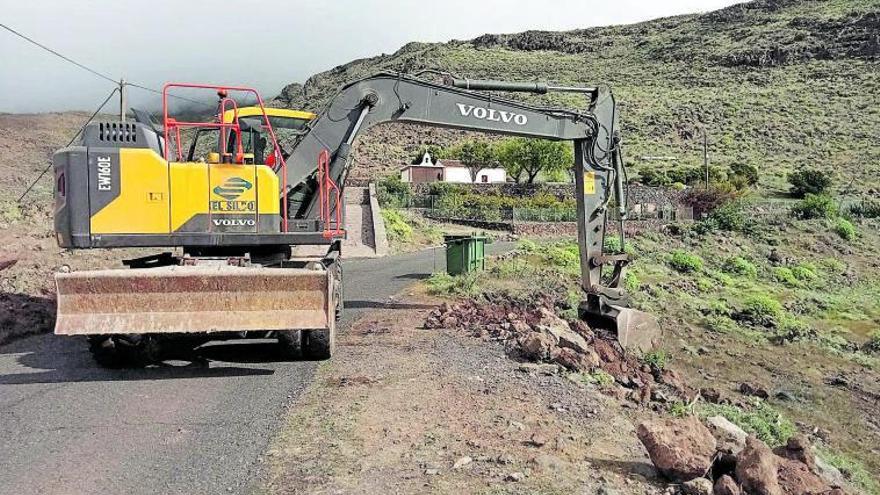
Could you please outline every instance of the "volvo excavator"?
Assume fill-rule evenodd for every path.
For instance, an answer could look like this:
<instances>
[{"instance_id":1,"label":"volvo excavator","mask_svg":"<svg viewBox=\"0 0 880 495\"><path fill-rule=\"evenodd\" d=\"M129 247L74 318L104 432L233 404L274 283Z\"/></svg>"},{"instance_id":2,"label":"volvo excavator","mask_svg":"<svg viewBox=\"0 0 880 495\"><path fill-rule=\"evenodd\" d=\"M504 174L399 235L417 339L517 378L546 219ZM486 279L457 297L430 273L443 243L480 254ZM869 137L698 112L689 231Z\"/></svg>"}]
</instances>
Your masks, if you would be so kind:
<instances>
[{"instance_id":1,"label":"volvo excavator","mask_svg":"<svg viewBox=\"0 0 880 495\"><path fill-rule=\"evenodd\" d=\"M267 108L255 90L243 87L168 83L163 89L163 121L158 125L144 112L135 112L136 121L100 121L87 125L80 144L55 152L55 230L62 248L175 248L171 251L123 261L125 268L57 273L57 335L86 335L96 361L106 366L146 365L161 360L169 347L196 346L210 340L253 337L275 338L289 355L324 360L334 353L336 323L343 308L341 242L345 235L343 190L349 169L352 145L359 134L381 123L399 122L571 142L575 151L574 171L583 298L578 311L583 319L613 329L623 349L645 352L655 346L661 333L655 317L626 307L627 294L621 285L629 257L623 253L626 210L626 174L614 95L604 87L553 86L544 83L462 79L436 70L418 74L380 73L343 86L319 115L302 113L290 139L278 138L278 110ZM208 122L184 122L169 115L168 95L179 88L209 89L218 93L217 116ZM586 105L582 110L534 106L499 96L499 92L563 92L583 95ZM609 212L618 208L621 253L603 252ZM305 245L324 245L327 254L314 258L294 258L291 248ZM196 132L213 136L203 156L183 138ZM259 103L248 110L239 108L231 95L251 96Z\"/></svg>"}]
</instances>

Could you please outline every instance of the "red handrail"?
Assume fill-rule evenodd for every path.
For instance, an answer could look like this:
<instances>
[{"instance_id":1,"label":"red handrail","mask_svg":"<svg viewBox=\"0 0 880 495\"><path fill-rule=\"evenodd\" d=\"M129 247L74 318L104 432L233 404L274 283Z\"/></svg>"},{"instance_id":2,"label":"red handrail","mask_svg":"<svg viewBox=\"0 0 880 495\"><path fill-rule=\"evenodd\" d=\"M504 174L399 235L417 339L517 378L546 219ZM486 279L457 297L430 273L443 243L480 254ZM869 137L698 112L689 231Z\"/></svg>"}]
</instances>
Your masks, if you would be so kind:
<instances>
[{"instance_id":1,"label":"red handrail","mask_svg":"<svg viewBox=\"0 0 880 495\"><path fill-rule=\"evenodd\" d=\"M318 174L317 178L319 191L320 215L320 219L323 223L323 238L330 239L342 236L345 231L341 228L342 222L342 215L341 192L339 187L330 175L330 154L327 149L323 149L319 154L318 161ZM335 228L332 227L331 218L331 199L335 200ZM331 193L336 197L331 198Z\"/></svg>"},{"instance_id":2,"label":"red handrail","mask_svg":"<svg viewBox=\"0 0 880 495\"><path fill-rule=\"evenodd\" d=\"M235 117L231 123L227 124L223 122L223 111L226 99L225 94L221 100L218 118L218 122L182 122L169 117L168 97L170 88L212 89L227 94L231 91L248 93L254 95L261 110L265 127L268 131L273 145L273 151L277 156L276 161L281 161L272 167L273 171L281 174L282 180L281 194L282 202L281 208L282 212L282 232L288 232L288 217L286 160L280 150L275 133L265 109L264 101L258 92L253 88L237 86L223 86L206 84L186 83L166 83L163 87L162 93L163 103L163 122L165 133L164 155L167 161L169 154L169 141L175 136L178 159L182 161L182 156L180 128L190 126L218 127L221 131L225 128L234 129L238 135L239 155L243 154L241 141L237 107L232 99L235 110ZM225 153L225 147L221 151Z\"/></svg>"}]
</instances>

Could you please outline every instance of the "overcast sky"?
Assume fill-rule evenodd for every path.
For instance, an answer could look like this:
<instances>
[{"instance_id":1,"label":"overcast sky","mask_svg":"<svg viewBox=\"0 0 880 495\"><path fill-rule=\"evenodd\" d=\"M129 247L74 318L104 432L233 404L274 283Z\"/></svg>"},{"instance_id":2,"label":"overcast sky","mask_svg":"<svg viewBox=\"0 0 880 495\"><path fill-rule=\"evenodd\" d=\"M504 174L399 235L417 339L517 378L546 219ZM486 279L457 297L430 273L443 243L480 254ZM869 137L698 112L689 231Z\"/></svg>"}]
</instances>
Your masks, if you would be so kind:
<instances>
[{"instance_id":1,"label":"overcast sky","mask_svg":"<svg viewBox=\"0 0 880 495\"><path fill-rule=\"evenodd\" d=\"M485 33L509 33L532 29L560 30L637 22L663 16L708 11L738 2L729 0L392 0L265 0L259 1L189 0L0 0L0 22L114 79L119 77L158 89L165 81L190 81L248 85L258 88L266 99L276 94L284 85L351 60L394 51L409 41L433 42L472 38ZM112 85L0 29L0 112L33 112L94 109L112 89ZM160 98L132 88L130 95L132 105L155 106Z\"/></svg>"}]
</instances>

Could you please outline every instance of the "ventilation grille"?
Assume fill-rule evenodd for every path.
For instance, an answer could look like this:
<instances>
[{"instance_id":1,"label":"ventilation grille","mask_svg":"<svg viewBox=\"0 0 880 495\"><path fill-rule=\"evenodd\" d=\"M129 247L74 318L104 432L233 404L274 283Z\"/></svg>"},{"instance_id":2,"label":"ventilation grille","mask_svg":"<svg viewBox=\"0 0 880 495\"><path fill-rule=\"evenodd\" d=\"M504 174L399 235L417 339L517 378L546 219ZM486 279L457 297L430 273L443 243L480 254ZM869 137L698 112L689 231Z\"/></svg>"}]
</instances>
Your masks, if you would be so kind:
<instances>
[{"instance_id":1,"label":"ventilation grille","mask_svg":"<svg viewBox=\"0 0 880 495\"><path fill-rule=\"evenodd\" d=\"M103 122L99 124L99 140L109 142L118 142L133 143L137 142L137 138L136 127L134 123L112 122Z\"/></svg>"}]
</instances>

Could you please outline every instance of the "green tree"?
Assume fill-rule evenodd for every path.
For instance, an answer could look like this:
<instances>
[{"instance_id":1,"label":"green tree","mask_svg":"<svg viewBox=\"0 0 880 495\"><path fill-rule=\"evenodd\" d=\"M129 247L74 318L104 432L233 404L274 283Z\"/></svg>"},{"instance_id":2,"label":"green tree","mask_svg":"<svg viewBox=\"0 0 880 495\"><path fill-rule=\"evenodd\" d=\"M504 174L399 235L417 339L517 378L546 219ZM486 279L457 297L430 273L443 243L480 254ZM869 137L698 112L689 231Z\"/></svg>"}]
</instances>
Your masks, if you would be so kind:
<instances>
[{"instance_id":1,"label":"green tree","mask_svg":"<svg viewBox=\"0 0 880 495\"><path fill-rule=\"evenodd\" d=\"M497 164L495 153L492 145L486 141L480 140L475 140L463 143L458 150L459 159L469 170L472 182L477 182L477 178L480 171L485 168L492 167Z\"/></svg>"},{"instance_id":2,"label":"green tree","mask_svg":"<svg viewBox=\"0 0 880 495\"><path fill-rule=\"evenodd\" d=\"M534 182L539 173L551 174L563 172L571 166L574 159L573 150L569 143L535 139L513 138L503 141L497 148L497 158L510 176L517 182L521 182L523 178L530 184Z\"/></svg>"}]
</instances>

